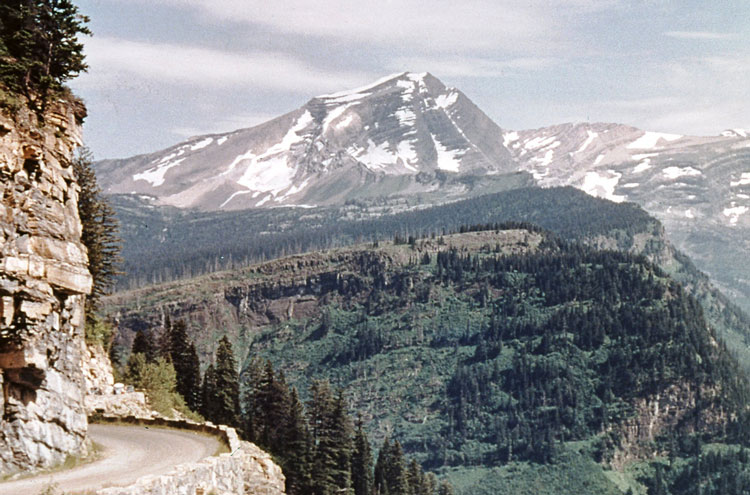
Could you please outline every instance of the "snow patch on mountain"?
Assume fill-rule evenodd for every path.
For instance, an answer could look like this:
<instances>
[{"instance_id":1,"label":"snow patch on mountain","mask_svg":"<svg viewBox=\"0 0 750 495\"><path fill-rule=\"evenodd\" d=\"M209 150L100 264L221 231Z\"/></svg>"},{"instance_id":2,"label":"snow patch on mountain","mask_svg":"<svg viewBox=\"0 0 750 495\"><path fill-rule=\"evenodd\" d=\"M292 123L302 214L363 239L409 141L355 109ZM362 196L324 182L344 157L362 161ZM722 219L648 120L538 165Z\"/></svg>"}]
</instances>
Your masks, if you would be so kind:
<instances>
[{"instance_id":1,"label":"snow patch on mountain","mask_svg":"<svg viewBox=\"0 0 750 495\"><path fill-rule=\"evenodd\" d=\"M344 104L336 107L329 111L323 122L323 128L322 132L325 133L333 122L340 118L348 109L354 105L358 104L358 102L351 102L353 103ZM336 128L339 128L339 125L336 125Z\"/></svg>"},{"instance_id":2,"label":"snow patch on mountain","mask_svg":"<svg viewBox=\"0 0 750 495\"><path fill-rule=\"evenodd\" d=\"M618 184L622 174L611 170L606 171L592 171L587 173L581 186L581 189L590 195L610 200L616 202L623 202L626 198L625 196L615 195L614 191Z\"/></svg>"},{"instance_id":3,"label":"snow patch on mountain","mask_svg":"<svg viewBox=\"0 0 750 495\"><path fill-rule=\"evenodd\" d=\"M524 143L524 149L531 151L538 150L543 148L550 147L554 148L560 145L560 141L556 141L556 136L539 136L529 140Z\"/></svg>"},{"instance_id":4,"label":"snow patch on mountain","mask_svg":"<svg viewBox=\"0 0 750 495\"><path fill-rule=\"evenodd\" d=\"M369 91L387 82L405 75L405 71L400 73L391 74L377 80L370 84L360 87L354 89L337 92L318 96L317 98L324 99L339 99L352 96L357 96L358 98L366 96L365 92Z\"/></svg>"},{"instance_id":5,"label":"snow patch on mountain","mask_svg":"<svg viewBox=\"0 0 750 495\"><path fill-rule=\"evenodd\" d=\"M641 162L633 169L633 173L641 173L651 168L652 167L650 164L650 160L651 159L647 158Z\"/></svg>"},{"instance_id":6,"label":"snow patch on mountain","mask_svg":"<svg viewBox=\"0 0 750 495\"><path fill-rule=\"evenodd\" d=\"M448 150L438 139L433 133L431 135L437 154L437 167L442 170L453 172L458 172L460 167L460 162L458 158L463 155L464 151L460 150Z\"/></svg>"},{"instance_id":7,"label":"snow patch on mountain","mask_svg":"<svg viewBox=\"0 0 750 495\"><path fill-rule=\"evenodd\" d=\"M510 132L503 133L503 146L507 148L512 144L514 144L514 148L518 147L519 134L515 131Z\"/></svg>"},{"instance_id":8,"label":"snow patch on mountain","mask_svg":"<svg viewBox=\"0 0 750 495\"><path fill-rule=\"evenodd\" d=\"M746 213L750 210L747 206L736 206L734 202L732 202L729 208L725 208L722 212L724 216L728 217L730 225L736 225L738 222L740 216Z\"/></svg>"},{"instance_id":9,"label":"snow patch on mountain","mask_svg":"<svg viewBox=\"0 0 750 495\"><path fill-rule=\"evenodd\" d=\"M142 180L150 183L154 187L159 187L164 183L166 174L168 170L181 164L186 158L185 157L175 160L160 164L143 172L132 175L133 181ZM164 162L165 158L160 161Z\"/></svg>"},{"instance_id":10,"label":"snow patch on mountain","mask_svg":"<svg viewBox=\"0 0 750 495\"><path fill-rule=\"evenodd\" d=\"M209 137L208 137L194 144L190 147L190 151L196 151L204 148L211 144L213 142L213 138Z\"/></svg>"},{"instance_id":11,"label":"snow patch on mountain","mask_svg":"<svg viewBox=\"0 0 750 495\"><path fill-rule=\"evenodd\" d=\"M652 149L656 148L659 140L672 141L678 140L684 136L681 135L647 131L637 139L626 146L629 149Z\"/></svg>"},{"instance_id":12,"label":"snow patch on mountain","mask_svg":"<svg viewBox=\"0 0 750 495\"><path fill-rule=\"evenodd\" d=\"M416 121L416 115L410 108L406 107L402 107L395 112L394 115L398 120L400 125L403 126L413 127Z\"/></svg>"},{"instance_id":13,"label":"snow patch on mountain","mask_svg":"<svg viewBox=\"0 0 750 495\"><path fill-rule=\"evenodd\" d=\"M742 172L740 178L736 181L730 181L730 186L733 187L744 185L750 185L750 172L744 172L743 174Z\"/></svg>"},{"instance_id":14,"label":"snow patch on mountain","mask_svg":"<svg viewBox=\"0 0 750 495\"><path fill-rule=\"evenodd\" d=\"M680 177L687 176L697 176L702 175L702 172L692 167L680 167L673 166L664 168L662 172L665 177L669 179L676 179Z\"/></svg>"},{"instance_id":15,"label":"snow patch on mountain","mask_svg":"<svg viewBox=\"0 0 750 495\"><path fill-rule=\"evenodd\" d=\"M458 98L458 93L454 91L447 94L441 95L437 97L435 101L436 105L440 108L445 109L454 104L455 104Z\"/></svg>"},{"instance_id":16,"label":"snow patch on mountain","mask_svg":"<svg viewBox=\"0 0 750 495\"><path fill-rule=\"evenodd\" d=\"M581 146L575 153L580 153L586 150L589 145L593 142L596 137L598 137L598 133L590 130L587 130L587 138Z\"/></svg>"}]
</instances>

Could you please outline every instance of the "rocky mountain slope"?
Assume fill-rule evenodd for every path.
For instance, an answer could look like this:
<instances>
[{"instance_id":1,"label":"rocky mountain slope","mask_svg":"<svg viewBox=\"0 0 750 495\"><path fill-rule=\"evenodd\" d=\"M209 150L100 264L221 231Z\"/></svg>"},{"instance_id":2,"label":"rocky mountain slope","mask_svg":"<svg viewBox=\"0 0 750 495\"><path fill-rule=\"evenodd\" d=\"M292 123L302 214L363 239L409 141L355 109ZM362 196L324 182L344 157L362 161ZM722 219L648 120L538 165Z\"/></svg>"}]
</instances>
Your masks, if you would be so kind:
<instances>
[{"instance_id":1,"label":"rocky mountain slope","mask_svg":"<svg viewBox=\"0 0 750 495\"><path fill-rule=\"evenodd\" d=\"M4 114L0 118L0 279L0 381L3 393L0 399L0 475L37 468L50 467L63 462L67 456L84 454L87 423L84 407L84 379L81 362L88 356L84 342L84 297L91 290L92 280L88 270L86 248L80 243L81 229L77 207L78 189L70 163L73 149L80 144L80 126L84 113L82 106L70 102L56 103L46 117L46 125L40 125L34 113L21 108L13 120Z\"/></svg>"},{"instance_id":2,"label":"rocky mountain slope","mask_svg":"<svg viewBox=\"0 0 750 495\"><path fill-rule=\"evenodd\" d=\"M364 198L419 198L421 203L434 204L534 183L543 187L571 185L597 197L638 203L664 223L670 238L746 310L750 310L750 270L743 261L750 237L750 140L746 131L734 130L712 137L693 137L651 132L616 124L566 124L525 131L502 130L457 89L448 88L430 74L404 73L390 76L363 88L315 97L300 109L261 125L225 134L197 137L162 151L121 160L107 160L97 164L97 173L107 193L137 194L153 199L153 204L214 210L232 210L254 207L333 205ZM517 174L529 174L526 181Z\"/></svg>"},{"instance_id":3,"label":"rocky mountain slope","mask_svg":"<svg viewBox=\"0 0 750 495\"><path fill-rule=\"evenodd\" d=\"M106 193L134 193L157 196L162 204L207 209L237 209L262 206L334 204L354 197L430 191L438 186L436 172L489 175L511 172L515 168L510 153L502 144L502 131L464 95L454 88L447 88L436 78L428 74L403 73L385 78L365 87L314 98L301 108L262 125L221 135L201 136L163 151L130 159L105 161L98 164L96 172Z\"/></svg>"}]
</instances>

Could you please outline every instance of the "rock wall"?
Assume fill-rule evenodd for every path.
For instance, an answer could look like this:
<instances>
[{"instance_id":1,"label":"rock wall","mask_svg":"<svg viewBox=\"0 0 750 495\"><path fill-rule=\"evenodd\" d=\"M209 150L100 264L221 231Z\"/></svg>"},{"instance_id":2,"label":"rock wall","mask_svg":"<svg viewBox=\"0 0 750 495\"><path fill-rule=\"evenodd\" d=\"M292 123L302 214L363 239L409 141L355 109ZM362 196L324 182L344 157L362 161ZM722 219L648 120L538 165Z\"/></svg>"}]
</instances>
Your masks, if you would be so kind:
<instances>
[{"instance_id":1,"label":"rock wall","mask_svg":"<svg viewBox=\"0 0 750 495\"><path fill-rule=\"evenodd\" d=\"M273 462L270 455L251 443L240 440L235 430L226 426L159 419L150 420L136 417L112 417L103 419L107 421L123 421L136 424L146 424L195 430L220 436L230 452L207 458L199 462L180 465L169 473L159 476L148 476L141 478L134 484L126 487L114 487L97 490L97 495L239 495L283 495L285 491L285 478L279 466Z\"/></svg>"},{"instance_id":2,"label":"rock wall","mask_svg":"<svg viewBox=\"0 0 750 495\"><path fill-rule=\"evenodd\" d=\"M51 466L61 462L69 455L84 453L87 422L83 405L84 385L81 362L84 354L83 333L85 295L90 292L92 281L88 271L86 249L80 242L81 226L77 211L78 189L70 162L74 148L80 145L80 126L85 111L80 104L60 101L54 104L41 126L34 114L22 109L13 118L0 113L0 382L3 386L0 401L0 474Z\"/></svg>"}]
</instances>

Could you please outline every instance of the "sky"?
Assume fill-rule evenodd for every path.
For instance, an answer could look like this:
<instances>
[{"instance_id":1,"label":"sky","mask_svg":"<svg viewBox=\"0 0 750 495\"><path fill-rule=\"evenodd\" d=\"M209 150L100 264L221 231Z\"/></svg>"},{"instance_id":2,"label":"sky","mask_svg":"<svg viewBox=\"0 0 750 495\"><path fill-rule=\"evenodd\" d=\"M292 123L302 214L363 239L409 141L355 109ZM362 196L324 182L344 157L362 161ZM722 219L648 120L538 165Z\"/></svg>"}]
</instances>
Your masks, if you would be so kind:
<instances>
[{"instance_id":1,"label":"sky","mask_svg":"<svg viewBox=\"0 0 750 495\"><path fill-rule=\"evenodd\" d=\"M250 127L297 108L316 95L354 88L399 71L430 72L448 85L460 89L504 129L530 129L567 122L618 122L647 130L694 135L715 135L728 128L750 128L750 0L721 1L687 0L377 0L73 0L89 18L93 36L83 38L89 71L68 83L89 107L83 137L97 159L125 157L160 150L193 136Z\"/></svg>"}]
</instances>

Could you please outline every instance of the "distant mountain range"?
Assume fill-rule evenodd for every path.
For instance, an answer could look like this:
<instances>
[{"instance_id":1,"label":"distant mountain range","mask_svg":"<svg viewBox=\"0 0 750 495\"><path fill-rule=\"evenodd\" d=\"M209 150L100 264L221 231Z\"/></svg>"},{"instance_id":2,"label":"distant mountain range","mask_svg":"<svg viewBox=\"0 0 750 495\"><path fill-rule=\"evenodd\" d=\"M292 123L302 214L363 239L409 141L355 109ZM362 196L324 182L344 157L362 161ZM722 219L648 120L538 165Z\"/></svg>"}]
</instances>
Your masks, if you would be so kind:
<instances>
[{"instance_id":1,"label":"distant mountain range","mask_svg":"<svg viewBox=\"0 0 750 495\"><path fill-rule=\"evenodd\" d=\"M361 198L418 196L433 204L533 183L543 187L571 185L595 196L618 202L633 201L663 222L671 239L739 303L750 310L750 270L743 261L750 243L750 137L743 129L730 130L714 137L693 137L650 132L623 125L598 123L565 124L533 130L511 131L500 128L459 90L447 87L431 74L403 73L389 76L363 88L315 97L299 109L255 127L222 134L199 136L159 152L125 159L100 161L95 170L106 193L147 195L154 204L214 211L261 207L334 205Z\"/></svg>"}]
</instances>

